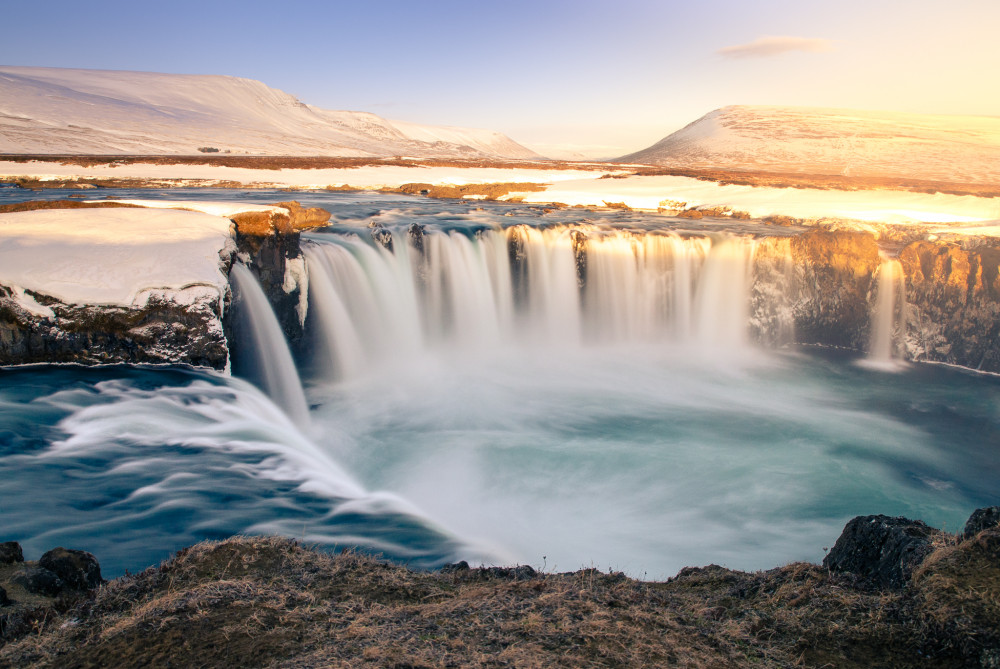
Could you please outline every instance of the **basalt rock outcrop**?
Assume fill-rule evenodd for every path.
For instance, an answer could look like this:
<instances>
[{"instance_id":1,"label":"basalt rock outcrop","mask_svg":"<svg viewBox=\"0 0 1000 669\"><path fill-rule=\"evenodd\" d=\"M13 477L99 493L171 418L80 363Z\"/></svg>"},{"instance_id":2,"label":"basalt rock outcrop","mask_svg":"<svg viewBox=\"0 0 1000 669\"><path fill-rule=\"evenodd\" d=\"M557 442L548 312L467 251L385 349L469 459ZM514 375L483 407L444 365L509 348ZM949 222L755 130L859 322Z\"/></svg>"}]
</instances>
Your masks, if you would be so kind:
<instances>
[{"instance_id":1,"label":"basalt rock outcrop","mask_svg":"<svg viewBox=\"0 0 1000 669\"><path fill-rule=\"evenodd\" d=\"M972 240L970 249L956 243L920 241L909 244L898 255L906 278L906 339L908 353L913 359L945 362L988 371L1000 371L1000 252L1000 241Z\"/></svg>"},{"instance_id":2,"label":"basalt rock outcrop","mask_svg":"<svg viewBox=\"0 0 1000 669\"><path fill-rule=\"evenodd\" d=\"M303 208L298 202L290 201L274 204L285 209L287 214L279 212L253 212L234 216L237 252L239 258L257 278L274 311L283 332L293 348L301 342L306 315L308 283L305 262L300 245L300 233L304 230L328 225L331 213L321 208ZM235 319L225 318L224 325L228 337L240 337L239 324Z\"/></svg>"},{"instance_id":3,"label":"basalt rock outcrop","mask_svg":"<svg viewBox=\"0 0 1000 669\"><path fill-rule=\"evenodd\" d=\"M878 297L878 274L884 261L875 236L869 232L814 229L788 238L775 237L761 240L754 259L750 317L753 338L764 343L794 343L842 347L862 351L869 350L872 334L872 320ZM895 338L901 341L898 352L908 360L943 362L985 371L1000 372L1000 241L988 238L972 238L964 243L923 240L907 243L897 254L905 289L898 299Z\"/></svg>"},{"instance_id":4,"label":"basalt rock outcrop","mask_svg":"<svg viewBox=\"0 0 1000 669\"><path fill-rule=\"evenodd\" d=\"M0 285L0 365L60 362L87 364L185 364L222 370L230 363L229 341L233 333L228 319L232 296L227 289L223 295L197 286L173 291L150 291L131 305L68 304L43 293ZM219 252L219 269L226 275L237 256L258 277L290 341L301 339L305 300L305 267L299 246L299 231L328 223L329 213L319 208L303 208L298 202L280 202L277 210L234 214L235 241ZM99 204L68 201L39 201L16 206L9 211L93 207ZM114 201L99 205L118 206Z\"/></svg>"},{"instance_id":5,"label":"basalt rock outcrop","mask_svg":"<svg viewBox=\"0 0 1000 669\"><path fill-rule=\"evenodd\" d=\"M790 296L797 342L851 348L863 350L867 344L871 311L869 297L875 272L880 263L878 247L873 235L863 232L834 232L822 230L814 230L791 238L790 243L795 278Z\"/></svg>"},{"instance_id":6,"label":"basalt rock outcrop","mask_svg":"<svg viewBox=\"0 0 1000 669\"><path fill-rule=\"evenodd\" d=\"M34 301L48 309L52 316L41 316L25 309L9 287L0 286L0 365L57 362L88 364L141 363L154 364L183 363L223 370L228 361L228 348L220 323L222 306L217 298L196 295L187 303L161 297L151 297L144 305L132 307L66 304L44 294L30 293Z\"/></svg>"},{"instance_id":7,"label":"basalt rock outcrop","mask_svg":"<svg viewBox=\"0 0 1000 669\"><path fill-rule=\"evenodd\" d=\"M939 531L921 522L901 517L890 517L882 515L856 517L847 524L834 546L824 559L823 565L832 572L854 574L862 583L879 588L901 588L908 582L914 570L932 550L932 540Z\"/></svg>"}]
</instances>

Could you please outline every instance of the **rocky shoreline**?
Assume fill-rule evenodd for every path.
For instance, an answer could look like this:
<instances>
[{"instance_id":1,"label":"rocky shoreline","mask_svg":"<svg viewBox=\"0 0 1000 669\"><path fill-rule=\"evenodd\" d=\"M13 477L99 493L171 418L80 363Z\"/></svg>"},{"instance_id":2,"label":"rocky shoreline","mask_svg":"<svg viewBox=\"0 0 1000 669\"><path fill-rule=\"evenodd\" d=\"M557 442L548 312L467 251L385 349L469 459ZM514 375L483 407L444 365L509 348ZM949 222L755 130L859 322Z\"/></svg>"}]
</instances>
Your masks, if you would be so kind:
<instances>
[{"instance_id":1,"label":"rocky shoreline","mask_svg":"<svg viewBox=\"0 0 1000 669\"><path fill-rule=\"evenodd\" d=\"M1000 667L1000 506L976 510L960 534L952 535L913 520L875 515L851 519L821 565L795 563L752 574L714 566L685 568L667 582L646 582L593 569L551 574L529 566L472 568L463 561L434 572L418 572L351 551L331 556L278 537L238 537L185 548L159 566L103 583L96 560L87 553L57 548L35 562L24 562L16 543L0 545L0 586L5 588L0 607L0 667L200 666L381 667L625 666L744 667Z\"/></svg>"}]
</instances>

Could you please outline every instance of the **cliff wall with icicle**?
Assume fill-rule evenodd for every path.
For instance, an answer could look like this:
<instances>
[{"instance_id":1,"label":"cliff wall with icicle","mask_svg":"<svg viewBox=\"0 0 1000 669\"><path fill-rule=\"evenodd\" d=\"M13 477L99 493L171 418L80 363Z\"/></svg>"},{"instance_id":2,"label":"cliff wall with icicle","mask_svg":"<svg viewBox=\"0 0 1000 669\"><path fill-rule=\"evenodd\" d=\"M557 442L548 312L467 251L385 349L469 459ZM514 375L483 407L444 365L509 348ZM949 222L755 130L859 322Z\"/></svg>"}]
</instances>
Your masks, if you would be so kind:
<instances>
[{"instance_id":1,"label":"cliff wall with icicle","mask_svg":"<svg viewBox=\"0 0 1000 669\"><path fill-rule=\"evenodd\" d=\"M1000 373L1000 240L980 237L943 241L919 237L898 241L887 251L870 231L774 227L773 232L681 234L567 226L542 231L528 226L461 232L414 224L394 230L374 226L345 253L361 261L349 293L372 291L372 267L379 262L399 262L389 272L408 275L411 305L361 305L385 312L410 310L412 322L403 337L454 336L461 329L510 337L513 326L530 320L551 334L595 343L646 340L701 342L706 346L727 346L742 339L769 347L802 344L870 351L876 338L888 339L883 348L899 359L942 362ZM246 265L261 285L283 334L299 357L316 357L305 331L315 328L317 296L330 291L332 278L322 276L310 292L311 275L321 271L300 239L300 230L328 224L329 213L286 202L276 204L183 211L121 208L80 211L28 211L31 222L0 213L5 251L15 260L27 234L56 216L55 238L74 228L80 242L72 249L31 261L48 269L48 279L37 285L21 285L37 279L34 266L13 272L16 261L4 262L9 277L0 277L0 364L60 361L85 363L184 363L223 369L231 362L232 344L246 339L232 317L233 295L227 276L234 260ZM146 235L175 225L153 225L164 216L192 224L190 235L134 249L137 227ZM348 332L360 348L385 346L385 330L400 326L366 317ZM82 278L94 283L98 298L59 293L63 285ZM899 286L888 301L883 287L887 263L899 269ZM86 274L91 265L121 265L129 278ZM179 277L135 277L161 265L185 268ZM85 234L97 211L101 212L99 245ZM105 294L117 280L137 290ZM360 349L340 353L340 367L359 354ZM485 310L467 303L485 299L498 301ZM471 284L492 271L493 280L471 290ZM376 289L367 299L343 298L345 303L370 301L380 294ZM326 317L328 323L351 316ZM189 260L200 256L197 269Z\"/></svg>"}]
</instances>

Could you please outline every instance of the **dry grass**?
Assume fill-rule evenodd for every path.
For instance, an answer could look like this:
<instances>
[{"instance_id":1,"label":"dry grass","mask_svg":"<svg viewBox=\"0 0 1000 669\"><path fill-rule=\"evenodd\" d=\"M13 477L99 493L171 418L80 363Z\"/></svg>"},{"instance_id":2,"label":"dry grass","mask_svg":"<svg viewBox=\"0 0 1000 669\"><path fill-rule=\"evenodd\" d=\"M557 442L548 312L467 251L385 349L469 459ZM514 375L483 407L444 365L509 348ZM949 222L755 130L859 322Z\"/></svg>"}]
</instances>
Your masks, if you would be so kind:
<instances>
[{"instance_id":1,"label":"dry grass","mask_svg":"<svg viewBox=\"0 0 1000 669\"><path fill-rule=\"evenodd\" d=\"M999 532L960 543L939 546L915 577L914 585L900 593L865 592L813 565L799 563L753 575L717 567L686 569L666 583L648 583L590 569L568 574L538 574L529 569L458 569L444 573L420 573L357 554L326 555L281 538L239 538L193 546L159 567L112 581L75 610L50 616L0 649L0 667L196 666L371 667L623 667L652 666L711 667L971 667L1000 644L996 624L1000 601Z\"/></svg>"},{"instance_id":2,"label":"dry grass","mask_svg":"<svg viewBox=\"0 0 1000 669\"><path fill-rule=\"evenodd\" d=\"M62 209L103 208L140 207L140 205L121 203L113 201L99 202L87 202L71 200L54 200L50 201L42 200L29 201L0 205L0 213L12 213L39 210Z\"/></svg>"}]
</instances>

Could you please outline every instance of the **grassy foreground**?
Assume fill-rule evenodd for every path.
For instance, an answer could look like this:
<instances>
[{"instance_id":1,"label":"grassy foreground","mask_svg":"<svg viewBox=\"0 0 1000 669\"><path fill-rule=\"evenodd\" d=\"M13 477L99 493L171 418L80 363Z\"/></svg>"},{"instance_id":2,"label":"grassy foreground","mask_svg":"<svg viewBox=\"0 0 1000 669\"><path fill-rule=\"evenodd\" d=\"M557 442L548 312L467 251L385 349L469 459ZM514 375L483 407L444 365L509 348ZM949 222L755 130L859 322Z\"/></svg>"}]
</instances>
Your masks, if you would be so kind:
<instances>
[{"instance_id":1,"label":"grassy foreground","mask_svg":"<svg viewBox=\"0 0 1000 669\"><path fill-rule=\"evenodd\" d=\"M797 563L759 573L744 573L715 566L685 569L666 583L643 582L591 569L561 574L537 573L529 567L469 569L460 564L435 573L417 572L358 554L326 555L280 537L240 537L192 546L159 566L109 582L80 601L39 608L8 629L0 653L1 667L473 667L679 666L686 667L1000 667L1000 528L987 530L965 541L943 533L905 588L897 592L872 592L819 566Z\"/></svg>"}]
</instances>

